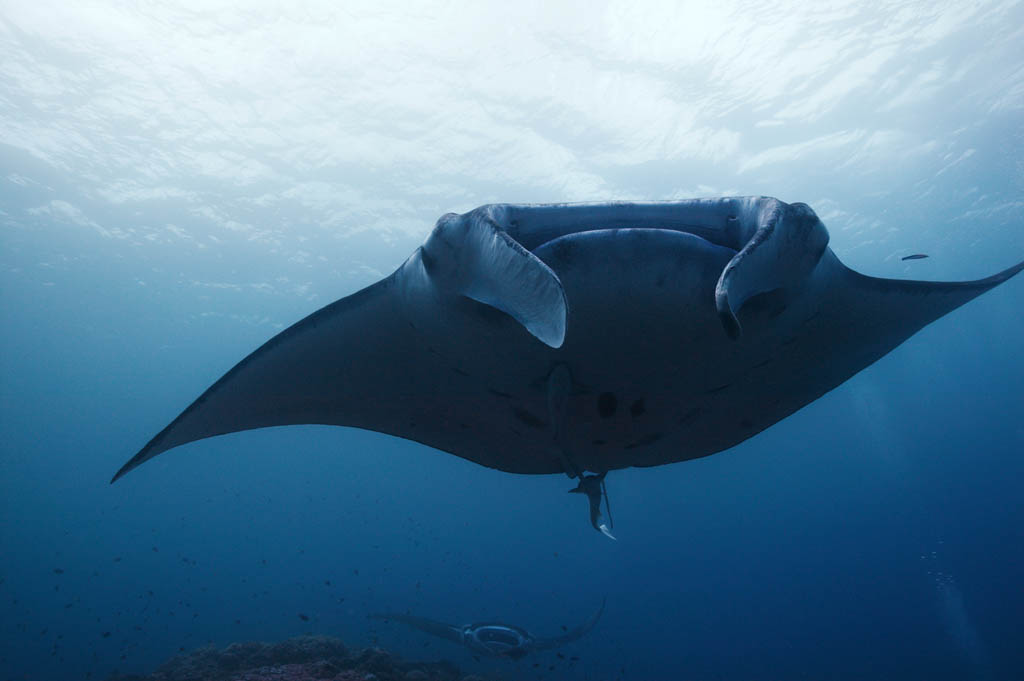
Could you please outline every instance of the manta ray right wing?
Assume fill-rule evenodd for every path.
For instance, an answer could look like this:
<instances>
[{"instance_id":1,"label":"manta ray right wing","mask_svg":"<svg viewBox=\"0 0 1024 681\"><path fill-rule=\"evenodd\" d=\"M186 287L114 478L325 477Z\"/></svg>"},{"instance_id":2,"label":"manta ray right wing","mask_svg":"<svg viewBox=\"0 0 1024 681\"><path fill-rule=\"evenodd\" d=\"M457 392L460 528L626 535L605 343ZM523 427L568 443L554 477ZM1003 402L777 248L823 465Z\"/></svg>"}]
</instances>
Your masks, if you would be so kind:
<instances>
[{"instance_id":1,"label":"manta ray right wing","mask_svg":"<svg viewBox=\"0 0 1024 681\"><path fill-rule=\"evenodd\" d=\"M607 598L603 599L600 607L594 615L585 623L570 630L566 633L560 636L549 638L535 638L531 644L531 648L535 650L545 650L557 648L565 645L582 637L592 630L603 613Z\"/></svg>"}]
</instances>

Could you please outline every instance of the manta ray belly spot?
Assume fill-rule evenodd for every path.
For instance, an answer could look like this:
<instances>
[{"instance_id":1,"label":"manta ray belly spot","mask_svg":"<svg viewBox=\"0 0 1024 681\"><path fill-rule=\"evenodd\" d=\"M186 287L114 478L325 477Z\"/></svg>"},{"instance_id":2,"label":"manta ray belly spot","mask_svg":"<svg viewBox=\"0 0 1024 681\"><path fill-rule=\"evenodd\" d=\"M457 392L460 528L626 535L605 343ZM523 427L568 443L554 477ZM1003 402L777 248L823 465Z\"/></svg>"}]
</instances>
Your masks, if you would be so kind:
<instances>
[{"instance_id":1,"label":"manta ray belly spot","mask_svg":"<svg viewBox=\"0 0 1024 681\"><path fill-rule=\"evenodd\" d=\"M617 409L618 401L614 393L610 392L604 392L599 395L597 399L597 409L601 418L608 419L615 415Z\"/></svg>"}]
</instances>

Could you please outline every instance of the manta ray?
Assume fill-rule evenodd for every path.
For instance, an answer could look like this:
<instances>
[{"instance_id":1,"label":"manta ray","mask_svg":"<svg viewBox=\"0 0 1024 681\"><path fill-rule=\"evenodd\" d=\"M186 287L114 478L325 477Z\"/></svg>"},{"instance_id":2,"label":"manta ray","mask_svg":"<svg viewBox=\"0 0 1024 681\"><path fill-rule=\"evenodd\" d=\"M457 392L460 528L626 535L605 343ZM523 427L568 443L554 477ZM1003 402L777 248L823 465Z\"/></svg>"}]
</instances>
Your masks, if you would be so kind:
<instances>
[{"instance_id":1,"label":"manta ray","mask_svg":"<svg viewBox=\"0 0 1024 681\"><path fill-rule=\"evenodd\" d=\"M765 196L641 203L626 202L534 205L495 204L441 217L425 242L391 276L322 308L272 338L227 372L141 449L116 474L111 482L164 451L202 439L250 429L297 424L326 424L361 428L405 438L507 473L564 474L579 479L592 505L601 487L584 476L629 467L657 466L711 455L741 443L827 393L901 344L924 326L1020 272L1024 262L982 280L949 283L867 277L844 266L828 246L828 230L810 207Z\"/></svg>"},{"instance_id":2,"label":"manta ray","mask_svg":"<svg viewBox=\"0 0 1024 681\"><path fill-rule=\"evenodd\" d=\"M399 622L426 633L463 645L476 653L490 656L520 659L533 652L561 647L582 637L593 628L602 615L606 603L602 600L601 606L589 620L559 636L540 639L521 627L495 622L476 623L463 625L453 625L412 615L387 613L371 614L368 618Z\"/></svg>"}]
</instances>

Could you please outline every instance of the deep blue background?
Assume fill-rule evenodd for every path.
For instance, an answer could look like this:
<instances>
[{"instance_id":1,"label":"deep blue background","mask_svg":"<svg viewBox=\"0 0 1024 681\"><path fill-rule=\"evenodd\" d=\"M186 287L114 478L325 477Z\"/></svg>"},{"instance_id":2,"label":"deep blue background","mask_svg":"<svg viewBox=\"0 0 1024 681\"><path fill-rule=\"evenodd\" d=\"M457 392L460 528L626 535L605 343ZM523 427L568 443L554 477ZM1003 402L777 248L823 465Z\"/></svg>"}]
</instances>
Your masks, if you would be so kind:
<instances>
[{"instance_id":1,"label":"deep blue background","mask_svg":"<svg viewBox=\"0 0 1024 681\"><path fill-rule=\"evenodd\" d=\"M1013 280L932 325L873 366L785 421L726 453L678 465L613 472L608 479L618 541L610 542L587 527L585 505L564 476L511 476L387 436L341 428L293 427L226 436L169 451L110 487L115 470L224 371L280 329L391 271L424 239L437 216L492 201L663 199L720 193L766 194L810 203L827 223L839 258L870 275L927 279L985 277L1024 258L1023 71L1014 33L1022 15L1020 3L991 4L951 19L940 10L908 20L894 8L830 19L781 17L788 48L818 47L770 74L821 60L820 70L785 77L801 86L766 95L728 69L740 55L720 52L734 33L713 29L706 57L672 52L610 10L592 24L543 15L507 44L496 41L449 63L450 31L429 29L404 58L389 33L341 58L330 40L308 47L301 36L269 40L290 25L266 9L231 20L273 27L253 38L270 56L226 40L201 12L159 25L147 40L144 10L121 8L130 24L8 12L0 30L0 464L0 679L103 678L114 670L146 673L182 648L323 632L356 646L378 643L413 659L451 659L468 671L543 679L1018 679L1024 666L1024 504L1024 355L1024 277ZM518 663L484 660L400 626L365 619L370 612L398 610L458 623L497 617L547 637L588 618L606 596L607 609L596 629L564 651L582 658L572 665L548 653ZM286 108L296 101L270 69L246 81L246 65L292 67L282 43L326 66L295 86L324 99L295 113L313 140L266 102ZM735 142L702 156L690 146L708 124L736 132ZM238 59L226 65L198 48L163 53L196 34ZM419 92L428 64L462 101ZM412 41L401 29L428 19L398 11L379 20ZM237 123L249 100L273 134ZM881 54L891 56L865 78L845 66ZM465 42L494 24L473 15L458 33ZM693 112L698 122L681 132L660 111ZM622 47L618 26L638 52L620 64L606 52ZM651 82L665 85L665 101L636 98ZM427 109L393 111L403 92ZM390 58L414 70L373 71ZM898 257L918 250L933 257L904 264ZM108 110L111 100L131 111L122 119ZM869 34L880 41L852 54Z\"/></svg>"},{"instance_id":2,"label":"deep blue background","mask_svg":"<svg viewBox=\"0 0 1024 681\"><path fill-rule=\"evenodd\" d=\"M406 631L364 620L369 611L406 609L452 622L499 616L544 635L586 618L607 594L608 610L597 629L571 649L583 659L544 678L594 678L621 667L623 678L668 678L678 672L698 678L1013 678L1024 662L1019 640L1024 513L1019 503L1024 431L1021 397L1022 281L1012 281L935 324L842 387L747 443L721 455L667 467L616 472L608 478L619 542L605 540L586 526L583 500L567 495L568 479L504 475L414 444L347 428L297 427L238 434L185 447L151 462L113 487L106 482L124 459L236 359L262 342L268 332L216 319L178 326L173 281L127 286L135 265L104 260L101 252L83 267L4 275L3 404L3 665L11 679L75 667L95 672L147 669L182 646L290 636L306 631L336 634L357 645L377 640L411 657L447 656L470 668L519 674L511 663L476 664L460 651ZM20 233L16 248L44 250L55 234Z\"/></svg>"}]
</instances>

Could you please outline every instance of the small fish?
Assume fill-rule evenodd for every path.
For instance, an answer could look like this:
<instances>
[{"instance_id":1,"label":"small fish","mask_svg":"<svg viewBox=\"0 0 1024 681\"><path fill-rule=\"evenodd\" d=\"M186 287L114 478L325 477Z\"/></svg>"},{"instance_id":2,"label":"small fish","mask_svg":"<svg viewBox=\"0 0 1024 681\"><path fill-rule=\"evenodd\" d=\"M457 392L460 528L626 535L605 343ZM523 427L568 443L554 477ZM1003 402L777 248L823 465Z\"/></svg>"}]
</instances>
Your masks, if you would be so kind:
<instances>
[{"instance_id":1,"label":"small fish","mask_svg":"<svg viewBox=\"0 0 1024 681\"><path fill-rule=\"evenodd\" d=\"M305 614L299 613L298 616L302 621L309 621L309 617Z\"/></svg>"},{"instance_id":2,"label":"small fish","mask_svg":"<svg viewBox=\"0 0 1024 681\"><path fill-rule=\"evenodd\" d=\"M54 568L53 571L56 574L64 574L64 569L60 568Z\"/></svg>"},{"instance_id":3,"label":"small fish","mask_svg":"<svg viewBox=\"0 0 1024 681\"><path fill-rule=\"evenodd\" d=\"M918 253L917 254L913 254L905 256L900 259L903 261L924 259L930 257L926 254Z\"/></svg>"}]
</instances>

